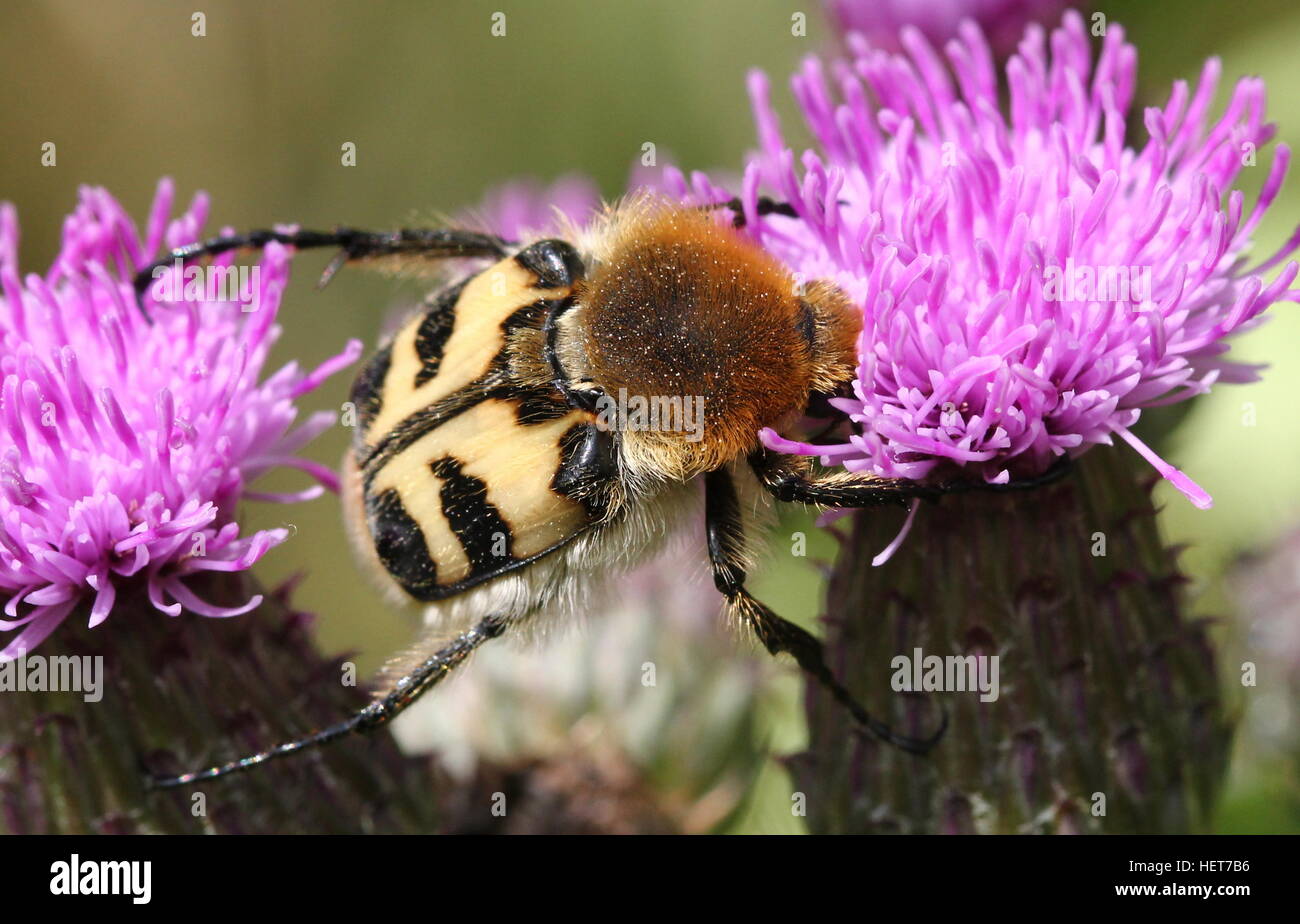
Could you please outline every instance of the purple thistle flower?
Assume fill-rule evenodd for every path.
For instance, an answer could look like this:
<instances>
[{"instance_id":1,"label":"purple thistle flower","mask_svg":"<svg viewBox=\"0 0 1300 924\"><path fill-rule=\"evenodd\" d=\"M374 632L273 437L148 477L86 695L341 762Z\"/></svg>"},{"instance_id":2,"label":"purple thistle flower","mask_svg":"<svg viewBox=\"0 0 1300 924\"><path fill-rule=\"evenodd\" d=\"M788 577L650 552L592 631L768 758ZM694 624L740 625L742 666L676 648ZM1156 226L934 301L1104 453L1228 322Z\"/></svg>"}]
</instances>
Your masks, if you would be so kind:
<instances>
[{"instance_id":1,"label":"purple thistle flower","mask_svg":"<svg viewBox=\"0 0 1300 924\"><path fill-rule=\"evenodd\" d=\"M65 220L61 250L48 274L18 277L18 221L11 205L0 207L0 588L7 600L0 628L14 634L0 653L3 660L31 651L80 605L87 604L90 628L108 619L120 591L137 581L155 609L174 617L184 609L205 616L235 616L259 605L260 595L237 607L218 607L198 597L185 582L202 571L244 571L289 534L282 528L241 536L235 512L241 497L285 501L307 499L337 484L330 469L294 455L297 450L335 421L333 412L318 412L294 428L296 399L360 356L358 340L310 373L291 363L259 383L263 367L280 330L274 321L289 271L289 250L268 246L252 277L255 311L235 301L181 298L176 304L154 304L151 325L135 305L131 277L160 249L197 241L207 214L207 197L199 194L182 217L169 223L173 185L164 179L153 202L143 243L122 207L103 189L82 188L77 209ZM265 495L246 490L246 485L276 466L298 467L321 484L292 495ZM213 263L229 268L233 253Z\"/></svg>"},{"instance_id":2,"label":"purple thistle flower","mask_svg":"<svg viewBox=\"0 0 1300 924\"><path fill-rule=\"evenodd\" d=\"M859 32L878 47L899 50L899 32L907 25L916 28L933 44L940 44L957 35L959 24L966 19L976 22L993 49L1001 51L1013 48L1029 22L1046 22L1056 19L1069 3L1065 0L826 0L826 14L842 32Z\"/></svg>"},{"instance_id":3,"label":"purple thistle flower","mask_svg":"<svg viewBox=\"0 0 1300 924\"><path fill-rule=\"evenodd\" d=\"M817 456L851 470L922 479L941 465L961 467L992 483L1042 472L1061 454L1076 456L1118 434L1199 507L1210 506L1210 496L1131 433L1143 409L1202 395L1216 382L1251 382L1256 368L1227 360L1225 338L1256 325L1271 303L1297 299L1291 261L1267 285L1260 275L1281 263L1300 242L1300 233L1258 267L1246 268L1249 239L1281 187L1290 151L1279 144L1260 196L1247 215L1241 191L1224 194L1257 147L1271 139L1262 80L1241 79L1219 121L1207 120L1221 71L1217 58L1207 61L1195 91L1178 81L1164 107L1144 110L1148 142L1136 149L1125 145L1124 130L1135 87L1136 51L1111 24L1095 64L1081 16L1071 10L1048 38L1042 27L1031 25L1006 68L1009 113L1000 112L994 60L979 28L968 22L946 47L950 71L916 28L903 29L904 56L870 48L859 36L850 37L851 60L824 64L810 57L791 83L818 146L795 160L769 104L767 79L756 71L749 82L762 147L746 168L743 195L751 234L805 279L830 278L863 307L864 328L853 396L834 400L859 428L841 444L813 446L763 432L769 448ZM792 202L800 217L757 216L760 186Z\"/></svg>"},{"instance_id":4,"label":"purple thistle flower","mask_svg":"<svg viewBox=\"0 0 1300 924\"><path fill-rule=\"evenodd\" d=\"M591 179L579 174L570 174L558 178L548 185L531 178L516 179L495 187L486 194L479 205L464 212L465 223L500 236L508 240L522 240L530 233L553 233L566 221L582 227L602 205L599 190Z\"/></svg>"}]
</instances>

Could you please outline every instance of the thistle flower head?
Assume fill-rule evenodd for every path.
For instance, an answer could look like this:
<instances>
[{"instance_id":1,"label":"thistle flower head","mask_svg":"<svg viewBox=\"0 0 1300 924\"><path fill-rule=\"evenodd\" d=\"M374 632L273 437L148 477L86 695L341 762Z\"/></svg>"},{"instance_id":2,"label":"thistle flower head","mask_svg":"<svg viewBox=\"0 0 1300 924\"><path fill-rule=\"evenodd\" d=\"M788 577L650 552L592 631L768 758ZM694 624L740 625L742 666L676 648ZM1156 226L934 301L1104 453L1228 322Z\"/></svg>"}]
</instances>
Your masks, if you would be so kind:
<instances>
[{"instance_id":1,"label":"thistle flower head","mask_svg":"<svg viewBox=\"0 0 1300 924\"><path fill-rule=\"evenodd\" d=\"M1028 22L1044 22L1059 17L1068 0L826 0L825 6L828 15L839 31L860 33L878 47L897 50L900 30L905 26L915 27L932 43L939 44L956 35L960 23L967 19L975 21L995 51L1014 47Z\"/></svg>"},{"instance_id":2,"label":"thistle flower head","mask_svg":"<svg viewBox=\"0 0 1300 924\"><path fill-rule=\"evenodd\" d=\"M567 174L547 184L526 177L509 181L491 189L477 206L464 212L466 223L510 240L521 240L531 233L551 233L569 223L579 226L584 225L601 206L599 190L591 179L580 174Z\"/></svg>"},{"instance_id":3,"label":"thistle flower head","mask_svg":"<svg viewBox=\"0 0 1300 924\"><path fill-rule=\"evenodd\" d=\"M184 609L206 616L233 616L259 605L258 596L237 607L218 607L198 597L185 583L199 572L245 570L288 535L282 528L242 535L235 511L241 498L302 500L335 483L331 471L293 454L335 419L329 411L316 414L296 426L295 400L360 355L359 341L309 373L291 363L264 379L261 372L279 332L275 317L288 275L289 252L275 244L266 249L242 302L194 296L152 307L152 324L136 306L131 278L163 246L176 247L198 240L206 217L207 199L200 194L180 218L169 222L173 187L164 180L154 200L143 241L121 206L102 189L82 189L76 210L65 220L61 250L47 274L18 276L18 222L11 206L0 208L0 597L5 600L0 630L11 633L0 658L13 658L36 647L72 612L84 608L92 628L108 618L122 589L137 581L156 610L174 616ZM283 465L303 469L321 485L294 495L260 495L246 486L269 469ZM197 292L174 279L177 294ZM215 263L228 268L232 254Z\"/></svg>"},{"instance_id":4,"label":"thistle flower head","mask_svg":"<svg viewBox=\"0 0 1300 924\"><path fill-rule=\"evenodd\" d=\"M1136 53L1116 24L1109 26L1095 62L1081 16L1071 10L1051 35L1031 25L1006 66L1007 111L1002 111L993 58L980 30L969 21L945 48L948 66L917 29L901 31L906 54L887 53L851 36L851 58L829 65L810 57L791 83L817 147L798 157L790 150L769 104L768 82L760 72L749 79L761 144L745 175L743 197L752 234L805 279L833 279L862 307L864 326L852 396L834 400L858 428L844 443L816 447L763 432L768 447L814 455L852 470L919 479L941 466L958 466L991 483L1042 472L1061 454L1075 455L1118 434L1199 506L1209 506L1209 496L1130 432L1143 409L1203 394L1215 383L1253 380L1255 369L1227 359L1225 338L1256 325L1270 304L1289 298L1298 267L1288 262L1269 283L1260 275L1284 261L1298 239L1258 267L1246 268L1249 239L1281 187L1290 151L1279 145L1258 200L1249 209L1232 182L1274 131L1264 120L1265 86L1254 77L1239 80L1221 117L1210 120L1221 65L1211 59L1194 89L1176 82L1166 105L1144 110L1145 142L1133 147L1124 136L1135 85ZM799 218L756 215L759 188L793 203Z\"/></svg>"}]
</instances>

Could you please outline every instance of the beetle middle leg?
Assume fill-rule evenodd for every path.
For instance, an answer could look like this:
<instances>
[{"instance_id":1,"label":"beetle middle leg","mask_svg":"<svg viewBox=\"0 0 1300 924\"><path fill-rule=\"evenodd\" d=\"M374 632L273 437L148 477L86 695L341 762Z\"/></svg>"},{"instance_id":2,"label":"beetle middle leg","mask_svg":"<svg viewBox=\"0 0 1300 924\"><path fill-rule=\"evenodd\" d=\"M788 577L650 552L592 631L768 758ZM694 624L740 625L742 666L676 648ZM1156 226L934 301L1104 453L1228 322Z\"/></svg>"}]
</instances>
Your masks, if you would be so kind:
<instances>
[{"instance_id":1,"label":"beetle middle leg","mask_svg":"<svg viewBox=\"0 0 1300 924\"><path fill-rule=\"evenodd\" d=\"M851 714L855 721L880 739L910 753L925 754L941 739L947 727L946 711L937 731L927 738L918 738L897 733L886 723L872 716L836 678L825 661L822 643L809 632L779 616L751 595L744 585L746 577L743 564L743 527L739 503L732 476L724 469L706 474L706 524L708 548L715 584L726 599L730 612L749 627L772 655L789 653L803 671L814 678Z\"/></svg>"},{"instance_id":2,"label":"beetle middle leg","mask_svg":"<svg viewBox=\"0 0 1300 924\"><path fill-rule=\"evenodd\" d=\"M339 738L358 733L369 733L387 724L465 661L483 643L502 634L509 622L507 618L489 615L421 662L416 668L392 683L389 692L369 704L342 722L292 741L283 743L264 751L206 769L171 777L154 777L147 780L151 789L175 788L248 770L266 762L320 746Z\"/></svg>"}]
</instances>

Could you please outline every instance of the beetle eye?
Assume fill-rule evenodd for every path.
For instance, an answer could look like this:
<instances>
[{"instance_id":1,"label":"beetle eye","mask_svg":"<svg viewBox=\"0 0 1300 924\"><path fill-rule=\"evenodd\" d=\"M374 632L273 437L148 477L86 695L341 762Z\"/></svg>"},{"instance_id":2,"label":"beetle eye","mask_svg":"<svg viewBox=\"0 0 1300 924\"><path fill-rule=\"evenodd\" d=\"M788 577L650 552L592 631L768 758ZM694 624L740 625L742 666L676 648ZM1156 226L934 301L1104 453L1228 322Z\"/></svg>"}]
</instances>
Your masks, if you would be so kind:
<instances>
[{"instance_id":1,"label":"beetle eye","mask_svg":"<svg viewBox=\"0 0 1300 924\"><path fill-rule=\"evenodd\" d=\"M593 413L597 411L600 400L606 396L604 390L598 387L580 389L573 389L568 393L571 403L583 410Z\"/></svg>"}]
</instances>

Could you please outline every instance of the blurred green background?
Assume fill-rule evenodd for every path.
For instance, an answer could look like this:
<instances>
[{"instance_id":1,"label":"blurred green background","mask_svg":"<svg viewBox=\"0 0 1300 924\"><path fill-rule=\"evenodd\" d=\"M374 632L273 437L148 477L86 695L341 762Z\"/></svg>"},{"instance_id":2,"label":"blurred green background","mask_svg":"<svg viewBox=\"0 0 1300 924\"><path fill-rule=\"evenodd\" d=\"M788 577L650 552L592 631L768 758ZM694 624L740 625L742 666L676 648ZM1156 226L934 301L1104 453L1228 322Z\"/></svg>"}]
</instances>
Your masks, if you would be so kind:
<instances>
[{"instance_id":1,"label":"blurred green background","mask_svg":"<svg viewBox=\"0 0 1300 924\"><path fill-rule=\"evenodd\" d=\"M293 222L309 227L388 227L471 206L493 185L524 174L547 180L571 171L593 176L606 196L617 196L647 140L684 167L736 169L753 136L742 77L750 66L770 71L788 127L795 124L784 79L802 55L827 47L830 38L816 1L691 0L603 3L556 0L408 3L116 2L7 3L0 10L0 69L3 73L0 196L19 206L25 268L42 270L54 255L61 221L81 183L104 185L141 217L160 175L174 176L181 200L202 188L213 196L211 228ZM1297 477L1300 306L1282 304L1267 327L1235 343L1235 356L1274 364L1258 385L1222 388L1198 401L1171 440L1171 458L1215 496L1216 508L1203 513L1163 488L1164 522L1171 541L1184 542L1198 610L1221 617L1227 667L1241 660L1223 573L1241 553L1266 544L1300 519L1300 481ZM1162 105L1173 78L1196 78L1207 54L1223 56L1225 78L1259 73L1270 85L1270 117L1281 125L1280 140L1300 141L1300 7L1286 0L1221 3L1161 0L1098 7L1127 28L1140 53L1140 102ZM411 615L387 610L352 566L333 499L292 507L260 505L248 512L252 526L295 525L298 533L261 566L268 581L307 569L298 602L319 614L325 648L354 650L364 672L410 637ZM345 272L323 293L310 287L324 256L306 255L287 299L278 358L315 364L355 336L371 344L390 307L415 294L384 278ZM1224 831L1300 830L1294 764L1256 744L1246 722L1217 828ZM820 581L810 562L831 552L829 539L816 535L805 560L778 553L754 589L778 611L811 625ZM794 830L783 772L774 763L742 830ZM1269 253L1300 220L1300 180L1293 176L1258 234L1259 253ZM770 716L776 747L796 748L800 735L793 681ZM306 401L307 410L341 405L349 384L343 375ZM331 461L342 455L348 432L338 427L314 444L313 457ZM1258 189L1272 157L1267 150L1243 181L1248 196ZM792 12L808 13L807 37L791 35ZM57 144L57 167L41 166L41 145ZM191 13L206 14L206 37L191 36ZM507 35L492 37L490 16L506 13ZM356 143L356 167L339 162L343 143ZM810 527L796 517L781 524L781 535Z\"/></svg>"}]
</instances>

